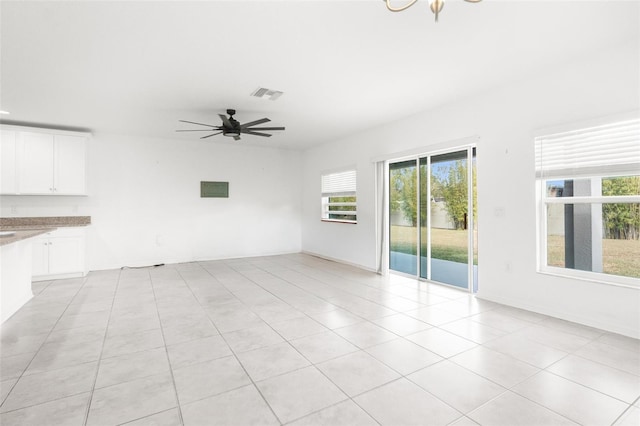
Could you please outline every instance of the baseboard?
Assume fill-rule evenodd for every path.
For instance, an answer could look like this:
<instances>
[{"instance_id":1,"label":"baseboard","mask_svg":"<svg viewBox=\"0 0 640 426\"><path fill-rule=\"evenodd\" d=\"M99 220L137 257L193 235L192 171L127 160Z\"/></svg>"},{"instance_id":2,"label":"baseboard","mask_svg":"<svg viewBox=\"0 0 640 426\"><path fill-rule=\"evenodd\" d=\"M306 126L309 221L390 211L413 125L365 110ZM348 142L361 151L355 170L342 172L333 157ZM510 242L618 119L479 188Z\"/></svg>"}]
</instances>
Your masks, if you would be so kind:
<instances>
[{"instance_id":1,"label":"baseboard","mask_svg":"<svg viewBox=\"0 0 640 426\"><path fill-rule=\"evenodd\" d=\"M300 253L312 256L342 264L360 269L370 272L377 273L376 269L369 268L360 264L350 262L340 259L308 251L302 250Z\"/></svg>"},{"instance_id":2,"label":"baseboard","mask_svg":"<svg viewBox=\"0 0 640 426\"><path fill-rule=\"evenodd\" d=\"M261 254L253 254L243 255L229 256L214 258L198 258L194 261L202 262L211 261L225 260L238 259L247 259L264 257L285 255L298 254L301 252L299 251L286 251L284 252L272 252ZM176 263L182 263L181 261Z\"/></svg>"},{"instance_id":3,"label":"baseboard","mask_svg":"<svg viewBox=\"0 0 640 426\"><path fill-rule=\"evenodd\" d=\"M32 282L46 281L53 280L63 279L76 278L81 278L87 275L85 272L74 272L76 273L55 274L36 276L32 276Z\"/></svg>"},{"instance_id":4,"label":"baseboard","mask_svg":"<svg viewBox=\"0 0 640 426\"><path fill-rule=\"evenodd\" d=\"M475 295L479 299L485 300L541 314L591 327L614 333L620 334L637 339L640 339L640 330L636 327L628 327L603 321L599 321L587 316L573 315L566 312L557 311L544 306L533 305L525 302L488 294L481 292Z\"/></svg>"},{"instance_id":5,"label":"baseboard","mask_svg":"<svg viewBox=\"0 0 640 426\"><path fill-rule=\"evenodd\" d=\"M284 251L282 252L272 252L260 254L236 255L231 256L211 257L179 258L171 258L159 260L158 259L152 260L133 261L126 265L101 265L96 267L92 267L89 271L100 271L115 270L128 267L131 268L136 268L151 267L158 264L167 264L165 265L197 262L216 261L236 259L243 259L265 257L272 256L296 254L300 253L300 251Z\"/></svg>"}]
</instances>

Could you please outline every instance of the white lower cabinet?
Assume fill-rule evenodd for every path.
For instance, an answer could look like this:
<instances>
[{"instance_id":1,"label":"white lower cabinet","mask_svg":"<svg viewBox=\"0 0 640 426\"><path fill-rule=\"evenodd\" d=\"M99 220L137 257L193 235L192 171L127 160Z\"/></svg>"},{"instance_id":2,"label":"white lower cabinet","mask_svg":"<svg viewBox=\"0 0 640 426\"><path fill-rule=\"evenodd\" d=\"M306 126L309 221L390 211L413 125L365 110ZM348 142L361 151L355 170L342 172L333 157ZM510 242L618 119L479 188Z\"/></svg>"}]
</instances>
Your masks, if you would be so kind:
<instances>
[{"instance_id":1,"label":"white lower cabinet","mask_svg":"<svg viewBox=\"0 0 640 426\"><path fill-rule=\"evenodd\" d=\"M86 233L84 227L70 227L68 228L61 228L42 235L34 240L33 245L33 259L32 263L33 281L41 281L50 279L80 277L86 276L85 247Z\"/></svg>"}]
</instances>

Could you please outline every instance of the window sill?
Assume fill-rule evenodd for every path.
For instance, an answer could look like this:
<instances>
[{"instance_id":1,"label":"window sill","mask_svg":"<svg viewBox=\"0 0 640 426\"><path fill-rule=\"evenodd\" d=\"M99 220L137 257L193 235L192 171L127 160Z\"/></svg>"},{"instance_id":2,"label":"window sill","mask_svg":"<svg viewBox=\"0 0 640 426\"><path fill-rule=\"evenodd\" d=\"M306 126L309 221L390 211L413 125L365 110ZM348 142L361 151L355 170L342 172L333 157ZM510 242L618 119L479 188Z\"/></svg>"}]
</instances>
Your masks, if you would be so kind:
<instances>
[{"instance_id":1,"label":"window sill","mask_svg":"<svg viewBox=\"0 0 640 426\"><path fill-rule=\"evenodd\" d=\"M536 272L540 274L548 275L563 278L573 279L582 281L591 282L603 285L622 287L636 289L640 289L640 279L630 277L626 277L601 273L575 270L569 270L561 268L548 267L546 268L539 268Z\"/></svg>"},{"instance_id":2,"label":"window sill","mask_svg":"<svg viewBox=\"0 0 640 426\"><path fill-rule=\"evenodd\" d=\"M337 219L321 219L321 222L325 222L340 223L353 224L357 224L357 221L353 221Z\"/></svg>"}]
</instances>

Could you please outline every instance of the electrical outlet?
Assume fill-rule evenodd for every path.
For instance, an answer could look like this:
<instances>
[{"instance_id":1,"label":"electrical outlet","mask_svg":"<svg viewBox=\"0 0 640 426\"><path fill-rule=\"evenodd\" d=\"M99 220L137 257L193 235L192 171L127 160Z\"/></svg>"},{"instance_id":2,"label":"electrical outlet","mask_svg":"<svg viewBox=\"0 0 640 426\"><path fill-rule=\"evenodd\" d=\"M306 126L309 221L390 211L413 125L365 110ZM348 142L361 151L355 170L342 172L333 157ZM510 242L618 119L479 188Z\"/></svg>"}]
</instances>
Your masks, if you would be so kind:
<instances>
[{"instance_id":1,"label":"electrical outlet","mask_svg":"<svg viewBox=\"0 0 640 426\"><path fill-rule=\"evenodd\" d=\"M72 208L72 213L78 213L78 205L73 205Z\"/></svg>"},{"instance_id":2,"label":"electrical outlet","mask_svg":"<svg viewBox=\"0 0 640 426\"><path fill-rule=\"evenodd\" d=\"M11 212L11 214L16 214L18 213L18 209L17 206L13 205L12 205L10 210Z\"/></svg>"},{"instance_id":3,"label":"electrical outlet","mask_svg":"<svg viewBox=\"0 0 640 426\"><path fill-rule=\"evenodd\" d=\"M158 246L159 247L163 245L164 241L164 239L162 235L161 234L157 234L156 237L156 246Z\"/></svg>"},{"instance_id":4,"label":"electrical outlet","mask_svg":"<svg viewBox=\"0 0 640 426\"><path fill-rule=\"evenodd\" d=\"M504 217L505 215L505 208L503 207L495 207L494 210L494 216L497 217Z\"/></svg>"}]
</instances>

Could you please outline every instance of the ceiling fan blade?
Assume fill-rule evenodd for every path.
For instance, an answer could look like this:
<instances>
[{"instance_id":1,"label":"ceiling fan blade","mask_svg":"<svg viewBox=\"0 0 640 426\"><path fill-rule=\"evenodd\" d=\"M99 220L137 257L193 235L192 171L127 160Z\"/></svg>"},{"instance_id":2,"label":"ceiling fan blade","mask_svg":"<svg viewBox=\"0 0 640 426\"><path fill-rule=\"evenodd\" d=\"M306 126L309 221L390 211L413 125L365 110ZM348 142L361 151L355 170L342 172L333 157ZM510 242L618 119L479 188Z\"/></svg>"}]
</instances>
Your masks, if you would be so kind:
<instances>
[{"instance_id":1,"label":"ceiling fan blade","mask_svg":"<svg viewBox=\"0 0 640 426\"><path fill-rule=\"evenodd\" d=\"M234 127L233 126L229 120L226 116L222 114L218 114L218 115L222 121L224 126L230 128Z\"/></svg>"},{"instance_id":2,"label":"ceiling fan blade","mask_svg":"<svg viewBox=\"0 0 640 426\"><path fill-rule=\"evenodd\" d=\"M176 132L209 132L213 130L221 130L219 127L218 128L210 129L194 129L186 130L182 129L180 130L176 130Z\"/></svg>"},{"instance_id":3,"label":"ceiling fan blade","mask_svg":"<svg viewBox=\"0 0 640 426\"><path fill-rule=\"evenodd\" d=\"M244 128L250 127L254 125L265 123L271 121L271 120L267 118L262 118L264 119L261 119L247 123L241 124L241 129L246 129Z\"/></svg>"},{"instance_id":4,"label":"ceiling fan blade","mask_svg":"<svg viewBox=\"0 0 640 426\"><path fill-rule=\"evenodd\" d=\"M248 134L253 135L267 137L271 137L272 135L270 134L258 132L255 132L251 130L247 130L242 132L245 134Z\"/></svg>"},{"instance_id":5,"label":"ceiling fan blade","mask_svg":"<svg viewBox=\"0 0 640 426\"><path fill-rule=\"evenodd\" d=\"M248 128L243 130L252 130L250 131L257 130L271 130L269 131L278 130L285 130L285 127L256 127L258 128L251 127L253 128Z\"/></svg>"},{"instance_id":6,"label":"ceiling fan blade","mask_svg":"<svg viewBox=\"0 0 640 426\"><path fill-rule=\"evenodd\" d=\"M194 122L182 120L178 120L181 122L193 124L206 126L215 128L219 126L216 125L206 124Z\"/></svg>"},{"instance_id":7,"label":"ceiling fan blade","mask_svg":"<svg viewBox=\"0 0 640 426\"><path fill-rule=\"evenodd\" d=\"M222 133L223 133L222 131L215 133L199 138L202 139L208 138Z\"/></svg>"},{"instance_id":8,"label":"ceiling fan blade","mask_svg":"<svg viewBox=\"0 0 640 426\"><path fill-rule=\"evenodd\" d=\"M234 140L239 141L237 140L241 140L240 136L234 136L234 138L233 136Z\"/></svg>"}]
</instances>

